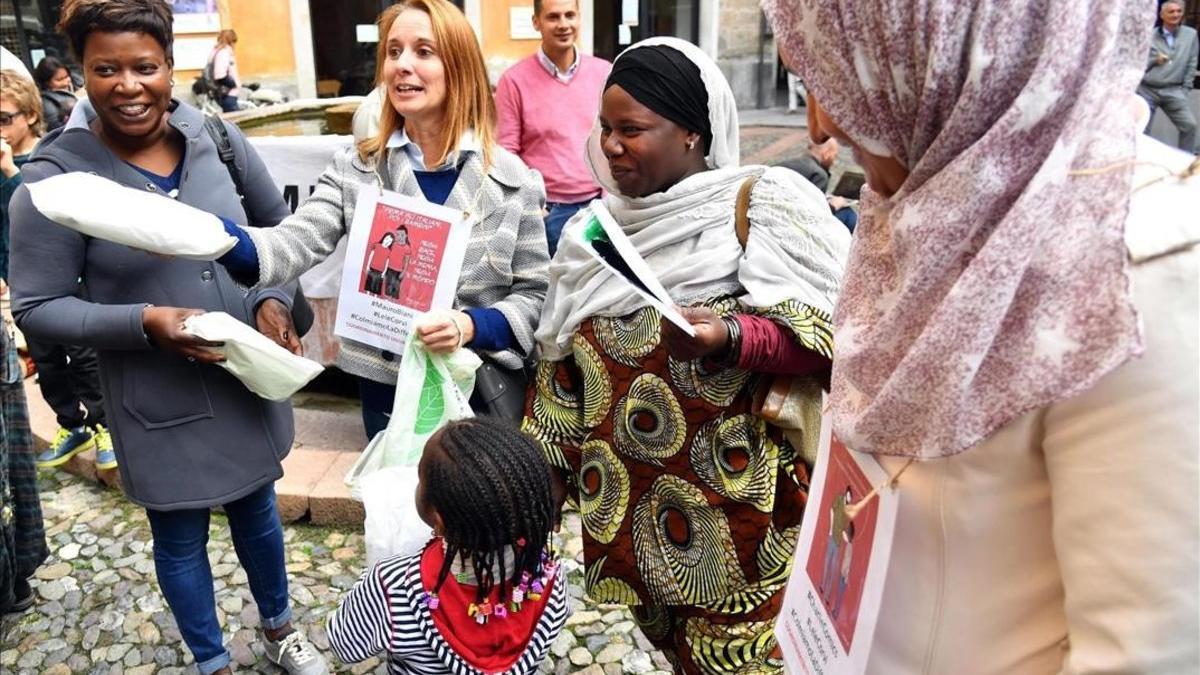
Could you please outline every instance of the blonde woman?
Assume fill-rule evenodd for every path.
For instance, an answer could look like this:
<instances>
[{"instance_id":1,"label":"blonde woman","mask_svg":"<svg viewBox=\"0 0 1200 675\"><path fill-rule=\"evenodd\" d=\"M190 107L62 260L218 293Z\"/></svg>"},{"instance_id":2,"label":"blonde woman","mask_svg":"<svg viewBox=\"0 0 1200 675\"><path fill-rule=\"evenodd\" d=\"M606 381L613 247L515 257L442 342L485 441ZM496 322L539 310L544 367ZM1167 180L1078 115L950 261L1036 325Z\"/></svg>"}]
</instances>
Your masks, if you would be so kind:
<instances>
[{"instance_id":1,"label":"blonde woman","mask_svg":"<svg viewBox=\"0 0 1200 675\"><path fill-rule=\"evenodd\" d=\"M450 352L465 346L501 368L520 369L533 350L535 325L546 293L548 256L541 213L545 199L541 178L495 142L495 110L482 54L467 18L447 0L403 0L380 15L379 84L386 98L379 117L379 133L336 155L309 199L290 217L272 229L226 227L241 240L239 246L221 260L234 276L249 284L269 285L296 277L329 256L353 222L356 200L361 186L382 184L386 189L470 213L472 228L452 315L418 329L418 336L432 352ZM369 438L385 427L395 393L399 355L343 338L337 365L360 379L364 424Z\"/></svg>"},{"instance_id":2,"label":"blonde woman","mask_svg":"<svg viewBox=\"0 0 1200 675\"><path fill-rule=\"evenodd\" d=\"M219 93L218 102L223 112L231 112L239 109L237 94L241 84L235 59L234 48L238 40L236 32L231 29L226 29L219 32L216 44L210 54L205 69L205 76L217 89Z\"/></svg>"}]
</instances>

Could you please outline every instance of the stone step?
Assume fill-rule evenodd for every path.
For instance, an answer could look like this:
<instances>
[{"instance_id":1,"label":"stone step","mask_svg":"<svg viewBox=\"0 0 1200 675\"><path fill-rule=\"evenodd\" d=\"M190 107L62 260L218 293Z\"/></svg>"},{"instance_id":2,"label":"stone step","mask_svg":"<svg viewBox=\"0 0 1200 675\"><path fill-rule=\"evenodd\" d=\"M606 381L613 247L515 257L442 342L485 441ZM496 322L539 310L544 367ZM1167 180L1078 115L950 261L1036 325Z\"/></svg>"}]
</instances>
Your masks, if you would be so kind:
<instances>
[{"instance_id":1,"label":"stone step","mask_svg":"<svg viewBox=\"0 0 1200 675\"><path fill-rule=\"evenodd\" d=\"M357 407L339 410L296 408L296 438L292 450L283 462L284 476L276 483L277 507L283 522L289 523L308 518L313 524L361 529L365 516L362 503L353 499L343 477L358 458L365 442ZM35 445L39 452L47 446L57 430L57 422L54 413L45 402L36 383L31 378L24 381ZM68 472L111 489L121 490L121 477L118 469L98 470L95 465L95 449L89 449L79 453L61 467Z\"/></svg>"}]
</instances>

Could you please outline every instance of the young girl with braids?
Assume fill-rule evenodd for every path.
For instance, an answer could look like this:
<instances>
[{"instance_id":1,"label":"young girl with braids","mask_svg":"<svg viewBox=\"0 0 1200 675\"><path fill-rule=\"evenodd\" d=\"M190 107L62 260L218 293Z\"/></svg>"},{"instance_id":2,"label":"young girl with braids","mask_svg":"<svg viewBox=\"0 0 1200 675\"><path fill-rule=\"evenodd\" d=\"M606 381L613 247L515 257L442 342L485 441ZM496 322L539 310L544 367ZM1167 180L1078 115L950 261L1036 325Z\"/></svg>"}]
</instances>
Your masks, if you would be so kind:
<instances>
[{"instance_id":1,"label":"young girl with braids","mask_svg":"<svg viewBox=\"0 0 1200 675\"><path fill-rule=\"evenodd\" d=\"M368 569L328 622L327 630L332 649L344 662L357 662L387 651L390 673L453 674L499 673L534 674L564 625L569 609L565 585L549 549L554 507L548 466L538 446L515 428L484 417L451 422L427 441L418 469L417 508L423 520L433 528L433 537L420 554L389 558Z\"/></svg>"}]
</instances>

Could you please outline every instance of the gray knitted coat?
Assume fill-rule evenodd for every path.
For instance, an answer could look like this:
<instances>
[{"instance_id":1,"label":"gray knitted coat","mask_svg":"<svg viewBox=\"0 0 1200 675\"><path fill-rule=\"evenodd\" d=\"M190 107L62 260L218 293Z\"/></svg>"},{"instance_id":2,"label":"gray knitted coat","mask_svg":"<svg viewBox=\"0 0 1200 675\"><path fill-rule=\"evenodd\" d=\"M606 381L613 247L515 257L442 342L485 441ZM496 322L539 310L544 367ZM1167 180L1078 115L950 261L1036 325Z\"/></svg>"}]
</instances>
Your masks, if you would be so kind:
<instances>
[{"instance_id":1,"label":"gray knitted coat","mask_svg":"<svg viewBox=\"0 0 1200 675\"><path fill-rule=\"evenodd\" d=\"M107 419L113 438L124 488L131 501L155 510L194 509L229 503L283 477L281 462L293 446L294 426L291 405L261 399L222 367L189 361L172 352L153 348L143 330L142 315L147 304L224 312L252 326L258 304L271 297L290 307L294 288L266 288L245 294L217 263L179 258L169 259L82 234L47 219L33 204L28 186L69 171L92 172L130 188L159 194L159 188L131 165L118 158L90 129L97 116L89 101L79 101L65 127L46 136L22 171L25 183L12 198L12 268L13 312L18 326L28 337L52 344L76 344L97 349ZM245 199L241 199L210 135L206 133L204 113L187 104L175 102L167 122L186 144L177 201L207 212L223 215L242 225L270 226L285 217L289 209L263 163L235 125L225 122L240 167Z\"/></svg>"},{"instance_id":2,"label":"gray knitted coat","mask_svg":"<svg viewBox=\"0 0 1200 675\"><path fill-rule=\"evenodd\" d=\"M506 317L520 349L483 353L506 368L519 368L532 352L536 325L548 286L548 252L542 213L546 195L540 175L526 167L517 157L497 146L492 151L492 165L485 171L480 153L470 153L445 205L474 214L473 227L458 286L455 306L460 309L494 307ZM313 193L293 214L271 229L248 230L258 250L260 266L259 286L268 286L293 279L328 257L352 223L359 190L364 185L377 185L381 181L370 162L364 162L353 147L339 152L321 176ZM390 385L396 382L400 357L371 346L342 338L337 365L348 373ZM386 189L410 196L423 196L407 154L401 150L387 153Z\"/></svg>"}]
</instances>

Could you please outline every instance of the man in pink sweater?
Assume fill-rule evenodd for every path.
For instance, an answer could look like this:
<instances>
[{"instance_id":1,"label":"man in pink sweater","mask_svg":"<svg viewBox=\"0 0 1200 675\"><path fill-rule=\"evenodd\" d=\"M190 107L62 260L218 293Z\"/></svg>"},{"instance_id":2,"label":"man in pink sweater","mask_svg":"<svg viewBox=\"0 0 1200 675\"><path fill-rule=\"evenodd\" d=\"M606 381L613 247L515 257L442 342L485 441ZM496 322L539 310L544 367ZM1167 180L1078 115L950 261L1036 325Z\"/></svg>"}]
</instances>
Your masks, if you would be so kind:
<instances>
[{"instance_id":1,"label":"man in pink sweater","mask_svg":"<svg viewBox=\"0 0 1200 675\"><path fill-rule=\"evenodd\" d=\"M577 0L535 0L533 24L543 37L538 52L512 66L500 78L495 95L499 116L498 132L500 144L542 174L546 186L548 214L545 219L550 256L554 255L563 226L575 212L601 193L584 160L586 140L598 115L601 94L612 65L605 60L582 54L575 46L581 22Z\"/></svg>"}]
</instances>

